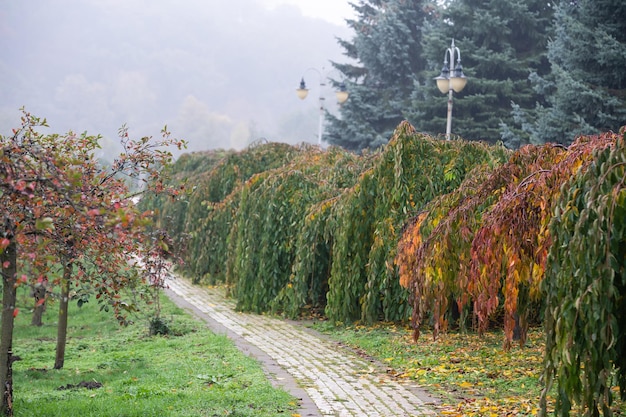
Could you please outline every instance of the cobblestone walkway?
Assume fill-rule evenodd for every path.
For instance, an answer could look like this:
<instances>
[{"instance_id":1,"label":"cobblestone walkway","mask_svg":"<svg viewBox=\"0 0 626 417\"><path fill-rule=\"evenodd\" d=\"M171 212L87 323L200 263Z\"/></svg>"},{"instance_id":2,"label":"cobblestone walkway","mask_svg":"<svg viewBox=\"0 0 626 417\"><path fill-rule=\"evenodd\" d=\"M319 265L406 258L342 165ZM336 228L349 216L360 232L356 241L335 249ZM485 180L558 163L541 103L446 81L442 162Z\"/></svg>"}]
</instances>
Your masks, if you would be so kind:
<instances>
[{"instance_id":1,"label":"cobblestone walkway","mask_svg":"<svg viewBox=\"0 0 626 417\"><path fill-rule=\"evenodd\" d=\"M234 302L224 297L223 292L219 289L195 286L183 278L176 278L169 281L169 294L179 305L187 303L207 321L214 321L224 328L229 337L239 340L238 346L252 356L259 356L245 347L248 343L270 357L270 361L260 359L269 374L284 388L303 400L300 412L303 416L353 416L382 417L435 415L431 399L416 387L396 381L371 362L337 343L318 336L312 331L285 321L266 316L234 312ZM290 375L281 374L277 369L270 366L272 360Z\"/></svg>"}]
</instances>

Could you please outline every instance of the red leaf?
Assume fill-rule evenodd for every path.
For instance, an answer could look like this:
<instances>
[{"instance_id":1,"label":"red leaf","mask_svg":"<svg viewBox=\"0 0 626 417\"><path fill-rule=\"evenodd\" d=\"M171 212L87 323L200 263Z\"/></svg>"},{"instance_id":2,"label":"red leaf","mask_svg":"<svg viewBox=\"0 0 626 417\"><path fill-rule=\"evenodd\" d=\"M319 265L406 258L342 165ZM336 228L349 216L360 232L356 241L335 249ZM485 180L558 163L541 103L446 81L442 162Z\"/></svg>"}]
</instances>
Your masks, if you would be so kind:
<instances>
[{"instance_id":1,"label":"red leaf","mask_svg":"<svg viewBox=\"0 0 626 417\"><path fill-rule=\"evenodd\" d=\"M18 307L17 309L16 307L13 312L13 316L14 318L18 315L19 311Z\"/></svg>"}]
</instances>

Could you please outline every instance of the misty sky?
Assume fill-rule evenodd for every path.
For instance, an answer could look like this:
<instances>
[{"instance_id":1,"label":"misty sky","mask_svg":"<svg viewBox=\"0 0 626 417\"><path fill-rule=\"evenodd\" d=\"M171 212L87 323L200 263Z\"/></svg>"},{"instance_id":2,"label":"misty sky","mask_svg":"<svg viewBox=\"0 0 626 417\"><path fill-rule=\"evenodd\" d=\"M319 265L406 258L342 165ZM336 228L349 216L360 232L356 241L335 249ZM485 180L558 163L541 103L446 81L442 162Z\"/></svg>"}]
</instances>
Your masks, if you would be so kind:
<instances>
[{"instance_id":1,"label":"misty sky","mask_svg":"<svg viewBox=\"0 0 626 417\"><path fill-rule=\"evenodd\" d=\"M292 5L298 7L304 16L323 19L341 26L345 26L345 19L354 18L354 9L349 5L350 1L336 0L259 0L262 4L269 8L274 8L281 5Z\"/></svg>"},{"instance_id":2,"label":"misty sky","mask_svg":"<svg viewBox=\"0 0 626 417\"><path fill-rule=\"evenodd\" d=\"M351 34L342 20L353 16L348 1L330 0L32 0L0 2L0 131L4 136L19 125L19 108L23 106L34 114L48 119L51 133L63 133L69 130L104 135L104 145L115 142L117 130L125 122L134 136L157 135L165 123L174 136L189 140L189 150L233 147L239 149L258 138L292 143L317 140L317 104L319 76L306 68L330 69L329 60L345 61L335 37L350 39ZM296 97L295 90L304 72L312 93L304 102ZM331 102L332 90L323 93Z\"/></svg>"}]
</instances>

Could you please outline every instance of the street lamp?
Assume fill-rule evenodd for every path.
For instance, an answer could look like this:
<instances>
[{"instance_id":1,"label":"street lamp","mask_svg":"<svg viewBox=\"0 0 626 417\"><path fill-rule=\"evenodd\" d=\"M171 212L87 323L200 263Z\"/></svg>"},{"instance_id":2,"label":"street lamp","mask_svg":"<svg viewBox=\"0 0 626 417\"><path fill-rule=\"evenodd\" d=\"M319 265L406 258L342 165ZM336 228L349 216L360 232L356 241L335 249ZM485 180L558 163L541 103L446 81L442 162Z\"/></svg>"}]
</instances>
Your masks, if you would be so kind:
<instances>
[{"instance_id":1,"label":"street lamp","mask_svg":"<svg viewBox=\"0 0 626 417\"><path fill-rule=\"evenodd\" d=\"M317 73L320 79L319 100L319 114L318 137L318 145L321 145L322 141L324 118L325 110L324 105L325 99L323 96L322 91L325 86L325 78L320 71L314 68L309 68L307 71L311 70ZM346 87L345 83L341 82L338 89L335 93L337 101L341 106L348 98L349 94ZM309 89L308 91L304 78L302 76L299 87L296 91L298 97L303 100L307 97Z\"/></svg>"},{"instance_id":2,"label":"street lamp","mask_svg":"<svg viewBox=\"0 0 626 417\"><path fill-rule=\"evenodd\" d=\"M440 75L435 78L439 90L444 94L448 93L447 123L446 132L446 139L450 141L451 131L451 125L453 101L453 92L459 93L465 87L467 80L462 70L460 52L459 48L455 46L453 38L452 40L451 47L446 50L444 57L444 65ZM452 74L450 74L450 68L454 68ZM457 58L455 63L455 53ZM447 63L450 62L450 67Z\"/></svg>"}]
</instances>

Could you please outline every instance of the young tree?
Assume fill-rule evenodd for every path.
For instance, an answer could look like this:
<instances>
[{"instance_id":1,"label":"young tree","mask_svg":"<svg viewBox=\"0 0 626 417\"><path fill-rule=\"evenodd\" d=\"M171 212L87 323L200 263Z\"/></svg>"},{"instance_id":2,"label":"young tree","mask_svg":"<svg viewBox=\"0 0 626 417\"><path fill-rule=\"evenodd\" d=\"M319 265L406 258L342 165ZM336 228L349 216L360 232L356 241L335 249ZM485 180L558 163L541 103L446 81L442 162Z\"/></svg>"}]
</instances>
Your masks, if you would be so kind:
<instances>
[{"instance_id":1,"label":"young tree","mask_svg":"<svg viewBox=\"0 0 626 417\"><path fill-rule=\"evenodd\" d=\"M357 19L348 21L348 25L355 31L354 38L350 41L339 39L340 45L344 48L346 57L357 62L346 64L332 63L347 81L350 98L340 109L341 119L328 114L326 137L329 143L354 151L366 148L376 148L388 142L394 130L405 117L403 112L409 105L414 83L426 66L422 57L421 34L422 23L433 17L433 6L424 1L392 0L360 0L358 4L351 4L357 13Z\"/></svg>"},{"instance_id":2,"label":"young tree","mask_svg":"<svg viewBox=\"0 0 626 417\"><path fill-rule=\"evenodd\" d=\"M170 144L169 133L163 130L163 141L153 143L147 137L137 141L131 141L126 128L122 128L119 133L125 152L107 169L101 169L92 154L98 145L97 138L83 137L84 145L79 149L66 149L66 153L83 162L76 174L82 178L71 191L75 195L80 195L83 210L77 210L72 206L54 206L49 214L54 220L55 228L48 232L62 266L61 287L55 369L63 368L67 331L69 292L72 283L86 282L92 284L99 299L109 300L114 297L113 306L118 314L126 305L115 298L122 287L133 281L133 273L127 266L133 257L141 253L141 244L145 242L144 233L145 216L140 215L130 198L138 194L130 190L129 185L144 177L151 177L151 185L159 176L159 170L172 159L170 153L157 151L159 147ZM78 275L74 277L74 266L78 271ZM86 295L79 302L88 300ZM124 317L118 316L123 321Z\"/></svg>"},{"instance_id":3,"label":"young tree","mask_svg":"<svg viewBox=\"0 0 626 417\"><path fill-rule=\"evenodd\" d=\"M512 125L511 102L523 108L530 108L543 99L532 88L528 79L530 72L545 74L549 68L546 56L547 41L553 12L550 2L539 0L510 1L506 0L454 0L447 2L441 10L440 18L424 26L422 41L425 57L429 63L430 74L414 91L410 121L420 130L434 134L444 132L446 124L447 95L441 94L433 79L439 73L446 50L453 39L460 50L464 72L469 81L463 91L454 95L453 122L452 131L465 139L495 142L503 138L509 147L516 147L530 140L511 128L503 135L500 127Z\"/></svg>"},{"instance_id":4,"label":"young tree","mask_svg":"<svg viewBox=\"0 0 626 417\"><path fill-rule=\"evenodd\" d=\"M42 134L37 130L47 125L45 121L24 112L20 129L14 129L11 136L0 136L0 204L3 208L0 233L0 261L2 265L3 295L0 340L0 385L3 394L0 400L0 414L12 415L12 343L14 318L16 314L16 285L28 282L28 276L18 277L17 267L20 247L36 249L27 255L36 268L47 262L51 237L63 249L62 264L67 267L63 278L69 282L70 266L77 259L79 249L91 255L95 263L112 274L92 276L92 282L98 293L97 298L105 295L117 312L126 307L118 298L119 291L126 281L120 279L119 264L109 261L124 259L133 247L128 245L131 240L114 241L121 235L118 231L134 223L137 216L128 196L118 199L121 188L109 188L117 172L146 172L146 179L159 186L157 168L170 160L171 154L160 147L175 143L166 136L164 140L155 144L147 138L132 142L124 131L124 152L116 161L111 173L102 173L94 162L90 152L96 148L99 138L85 135L77 136L70 132L63 136ZM82 247L87 232L95 237L95 244ZM103 243L116 241L114 247ZM181 147L183 142L175 142Z\"/></svg>"},{"instance_id":5,"label":"young tree","mask_svg":"<svg viewBox=\"0 0 626 417\"><path fill-rule=\"evenodd\" d=\"M626 122L626 72L620 69L626 67L626 3L620 0L590 0L568 1L563 0L557 5L555 13L554 38L549 44L548 58L551 65L551 73L547 75L533 74L531 78L535 89L547 97L547 102L538 104L534 110L514 109L518 125L530 134L536 142L555 142L569 144L579 135L596 133L610 130L617 131Z\"/></svg>"},{"instance_id":6,"label":"young tree","mask_svg":"<svg viewBox=\"0 0 626 417\"><path fill-rule=\"evenodd\" d=\"M46 304L47 288L47 280L44 276L40 276L37 281L32 287L32 292L34 300L33 314L31 321L31 325L39 327L43 325L43 315L45 311Z\"/></svg>"},{"instance_id":7,"label":"young tree","mask_svg":"<svg viewBox=\"0 0 626 417\"><path fill-rule=\"evenodd\" d=\"M36 127L45 125L45 121L40 120L28 114L22 116L22 127L13 131L13 136L0 136L0 204L3 208L1 222L0 260L2 264L3 298L0 339L0 389L2 393L0 400L0 414L12 416L12 345L14 318L17 313L16 302L18 246L27 236L52 227L51 219L43 216L41 209L47 202L56 200L56 193L71 179L67 176L68 170L60 163L62 159L57 150L54 139L39 134L35 131Z\"/></svg>"},{"instance_id":8,"label":"young tree","mask_svg":"<svg viewBox=\"0 0 626 417\"><path fill-rule=\"evenodd\" d=\"M48 280L49 272L47 268L34 270L31 263L27 260L21 260L18 264L18 269L23 270L29 278L30 294L33 298L33 307L31 321L31 325L34 326L39 327L43 325L43 316L46 310L49 292L49 284ZM23 252L30 253L35 252L36 247L31 250L26 245L22 245L21 250ZM46 265L40 262L39 266L44 266Z\"/></svg>"}]
</instances>

